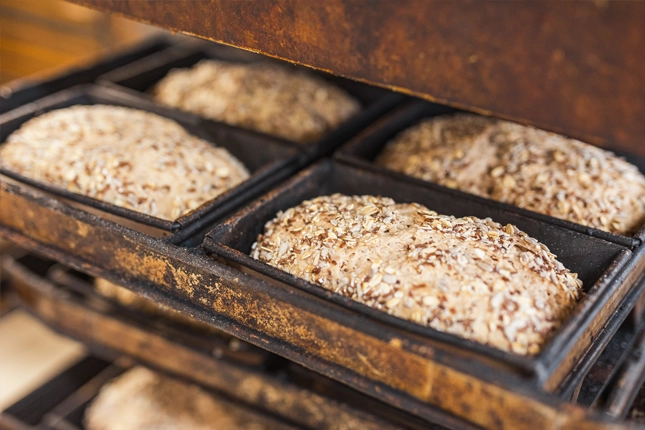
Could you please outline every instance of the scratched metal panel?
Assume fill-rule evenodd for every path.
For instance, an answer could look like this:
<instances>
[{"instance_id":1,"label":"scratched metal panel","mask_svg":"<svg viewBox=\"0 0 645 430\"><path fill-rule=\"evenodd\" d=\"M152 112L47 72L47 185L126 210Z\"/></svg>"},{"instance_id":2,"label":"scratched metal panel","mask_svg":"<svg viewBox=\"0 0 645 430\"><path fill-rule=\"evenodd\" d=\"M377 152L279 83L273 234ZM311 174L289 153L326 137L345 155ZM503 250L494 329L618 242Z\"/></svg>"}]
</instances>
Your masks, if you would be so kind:
<instances>
[{"instance_id":1,"label":"scratched metal panel","mask_svg":"<svg viewBox=\"0 0 645 430\"><path fill-rule=\"evenodd\" d=\"M145 22L285 59L341 75L400 90L452 105L517 120L602 145L645 153L641 138L645 133L645 82L645 56L639 54L645 42L645 2L563 1L524 2L417 0L386 1L354 0L330 0L319 2L296 0L200 1L70 0L75 3L117 13Z\"/></svg>"}]
</instances>

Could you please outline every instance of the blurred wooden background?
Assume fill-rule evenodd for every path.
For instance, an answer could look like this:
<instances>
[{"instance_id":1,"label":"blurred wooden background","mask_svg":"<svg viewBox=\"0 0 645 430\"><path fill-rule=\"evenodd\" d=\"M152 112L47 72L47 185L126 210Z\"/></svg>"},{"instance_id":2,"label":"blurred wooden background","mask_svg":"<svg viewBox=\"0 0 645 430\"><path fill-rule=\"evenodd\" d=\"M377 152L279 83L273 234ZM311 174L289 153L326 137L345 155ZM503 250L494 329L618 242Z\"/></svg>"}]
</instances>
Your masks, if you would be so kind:
<instances>
[{"instance_id":1,"label":"blurred wooden background","mask_svg":"<svg viewBox=\"0 0 645 430\"><path fill-rule=\"evenodd\" d=\"M0 85L15 79L57 72L79 62L88 62L112 50L164 31L58 0L0 0ZM4 291L0 291L0 313L8 312L0 321L0 410L4 409L86 354L84 346L54 333L37 320L18 309L12 310L5 299ZM0 239L0 249L7 244Z\"/></svg>"},{"instance_id":2,"label":"blurred wooden background","mask_svg":"<svg viewBox=\"0 0 645 430\"><path fill-rule=\"evenodd\" d=\"M112 16L59 0L0 0L0 84L31 75L52 73L78 62L89 61L114 49L137 41L162 31L150 26L143 25L123 18Z\"/></svg>"}]
</instances>

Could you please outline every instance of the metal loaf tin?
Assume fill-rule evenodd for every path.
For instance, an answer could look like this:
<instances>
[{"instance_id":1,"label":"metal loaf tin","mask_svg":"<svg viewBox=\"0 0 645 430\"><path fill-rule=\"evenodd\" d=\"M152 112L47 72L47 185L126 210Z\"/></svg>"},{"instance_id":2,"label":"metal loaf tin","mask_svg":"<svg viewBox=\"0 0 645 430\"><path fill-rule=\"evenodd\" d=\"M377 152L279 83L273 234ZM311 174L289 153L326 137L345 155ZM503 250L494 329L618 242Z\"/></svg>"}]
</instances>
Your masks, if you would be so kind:
<instances>
[{"instance_id":1,"label":"metal loaf tin","mask_svg":"<svg viewBox=\"0 0 645 430\"><path fill-rule=\"evenodd\" d=\"M375 165L373 161L389 141L399 133L424 119L460 111L456 109L423 101L413 101L405 104L382 118L355 138L345 144L336 152L335 157L339 160L377 172L386 173L402 181L430 188L445 187ZM517 207L512 205L495 201L463 192L459 192L475 201L487 202L503 210L516 213L571 230L577 231L617 243L630 248L638 247L645 238L645 225L632 237L610 233L600 230ZM633 155L617 152L644 172L645 172L645 159Z\"/></svg>"},{"instance_id":2,"label":"metal loaf tin","mask_svg":"<svg viewBox=\"0 0 645 430\"><path fill-rule=\"evenodd\" d=\"M629 310L621 303L627 295L632 306L642 289L641 274L645 262L642 250L633 251L621 245L516 213L451 190L403 181L393 176L325 160L301 173L218 226L206 236L203 247L223 262L273 284L276 290L299 292L301 306L329 319L337 321L363 336L373 336L401 347L380 355L381 362L370 362L371 378L392 384L393 376L403 377L401 366L405 361L398 353L412 353L432 362L470 375L477 379L514 389L555 393L581 358L598 353L610 338L602 333L608 322L619 325ZM368 194L392 197L399 202L418 202L440 212L457 216L473 215L515 225L548 246L565 266L579 274L587 294L573 315L559 328L536 357L524 357L505 352L396 318L304 281L248 256L252 244L267 222L279 211L288 209L306 199L337 192L352 195ZM429 401L443 404L453 393L444 393L443 398L431 397ZM332 362L337 351L317 352ZM371 352L356 350L355 355L369 357ZM333 341L351 345L352 337ZM412 386L403 384L403 389L411 390Z\"/></svg>"},{"instance_id":3,"label":"metal loaf tin","mask_svg":"<svg viewBox=\"0 0 645 430\"><path fill-rule=\"evenodd\" d=\"M193 134L227 149L245 164L251 173L250 178L232 189L212 199L193 211L173 221L165 220L123 208L59 188L38 182L6 169L0 169L0 173L19 183L51 194L107 218L155 236L170 236L166 239L172 243L180 243L193 234L242 204L247 200L296 171L304 158L292 143L222 124L211 124L207 131L201 119L193 115L160 106L133 94L95 85L84 85L65 90L0 116L0 141L4 142L8 136L25 122L33 117L48 111L76 105L106 104L124 106L145 110L173 119ZM0 187L13 187L8 182L0 180ZM16 208L15 218L21 216L20 209ZM3 209L11 212L11 206Z\"/></svg>"},{"instance_id":4,"label":"metal loaf tin","mask_svg":"<svg viewBox=\"0 0 645 430\"><path fill-rule=\"evenodd\" d=\"M96 62L76 66L63 72L43 80L37 80L27 79L15 81L7 85L0 86L0 114L7 112L28 103L32 102L48 95L79 84L93 83L101 75L151 54L168 48L174 44L170 37L154 37L131 47L117 51L111 55Z\"/></svg>"},{"instance_id":5,"label":"metal loaf tin","mask_svg":"<svg viewBox=\"0 0 645 430\"><path fill-rule=\"evenodd\" d=\"M166 373L187 379L288 420L300 426L323 429L342 428L370 429L393 428L441 428L420 420L262 350L235 339L224 339L211 333L197 332L194 327L179 326L172 321L156 317L123 306L97 294L91 283L91 278L54 262L22 251L6 254L1 262L14 288L19 304L57 330L87 344L98 356L111 359L123 355ZM42 402L37 408L30 402L21 401L22 407L10 407L7 413L31 425L41 422L56 428L55 422L68 420L78 426L84 407L95 394L97 390L83 389L73 394L59 386L61 392L49 390L38 396ZM79 378L83 384L88 378Z\"/></svg>"},{"instance_id":6,"label":"metal loaf tin","mask_svg":"<svg viewBox=\"0 0 645 430\"><path fill-rule=\"evenodd\" d=\"M154 85L175 68L188 68L205 59L215 59L227 61L247 63L262 60L266 61L266 57L210 42L190 50L172 47L110 72L98 78L98 82L103 85L118 87L152 98L149 94ZM407 97L391 91L323 73L309 71L339 86L358 99L363 107L359 113L316 141L305 144L297 144L308 155L308 159L312 160L331 153L335 149L383 114L407 99ZM206 123L215 123L209 119Z\"/></svg>"}]
</instances>

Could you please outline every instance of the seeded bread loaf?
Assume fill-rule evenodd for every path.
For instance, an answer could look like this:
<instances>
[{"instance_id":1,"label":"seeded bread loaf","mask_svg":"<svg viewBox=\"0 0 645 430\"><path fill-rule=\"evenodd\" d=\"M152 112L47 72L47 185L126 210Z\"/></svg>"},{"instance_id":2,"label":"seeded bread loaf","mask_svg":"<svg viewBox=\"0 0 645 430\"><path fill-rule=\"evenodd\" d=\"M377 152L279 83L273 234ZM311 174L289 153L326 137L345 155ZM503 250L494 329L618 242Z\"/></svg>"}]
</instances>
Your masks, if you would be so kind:
<instances>
[{"instance_id":1,"label":"seeded bread loaf","mask_svg":"<svg viewBox=\"0 0 645 430\"><path fill-rule=\"evenodd\" d=\"M242 429L255 430L284 429L289 427L224 400L216 398L200 388L174 379L157 374L143 367L136 367L102 387L97 397L86 411L85 425L88 430L183 430L187 429L196 430Z\"/></svg>"},{"instance_id":2,"label":"seeded bread loaf","mask_svg":"<svg viewBox=\"0 0 645 430\"><path fill-rule=\"evenodd\" d=\"M153 91L155 99L161 103L195 113L215 120L281 137L292 141L305 143L316 140L328 131L337 127L359 110L359 103L345 91L322 79L305 72L266 62L245 64L211 60L204 60L190 69L177 69L172 71L156 85Z\"/></svg>"},{"instance_id":3,"label":"seeded bread loaf","mask_svg":"<svg viewBox=\"0 0 645 430\"><path fill-rule=\"evenodd\" d=\"M121 107L103 105L79 106L52 111L27 121L0 146L0 166L32 179L129 209L169 220L174 220L243 181L250 175L245 167L226 150L190 134L175 121L144 111Z\"/></svg>"},{"instance_id":4,"label":"seeded bread loaf","mask_svg":"<svg viewBox=\"0 0 645 430\"><path fill-rule=\"evenodd\" d=\"M334 194L313 199L280 213L268 223L251 250L252 257L313 283L395 316L518 354L536 354L549 335L571 311L582 294L582 282L559 262L546 246L510 225L503 226L490 220L472 217L460 218L438 214L419 204L398 204L388 198Z\"/></svg>"},{"instance_id":5,"label":"seeded bread loaf","mask_svg":"<svg viewBox=\"0 0 645 430\"><path fill-rule=\"evenodd\" d=\"M636 167L607 151L560 135L506 121L469 114L457 114L428 119L402 132L390 142L376 160L377 164L415 177L559 218L619 234L634 233L645 221L645 178Z\"/></svg>"}]
</instances>

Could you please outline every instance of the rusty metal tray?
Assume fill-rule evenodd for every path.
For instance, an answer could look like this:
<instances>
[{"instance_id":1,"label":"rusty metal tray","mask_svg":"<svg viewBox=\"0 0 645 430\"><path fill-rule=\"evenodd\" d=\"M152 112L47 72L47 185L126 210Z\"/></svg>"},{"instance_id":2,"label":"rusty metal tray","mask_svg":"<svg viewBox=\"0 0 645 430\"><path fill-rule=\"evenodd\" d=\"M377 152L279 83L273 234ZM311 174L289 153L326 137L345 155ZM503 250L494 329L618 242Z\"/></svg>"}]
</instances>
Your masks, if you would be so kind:
<instances>
[{"instance_id":1,"label":"rusty metal tray","mask_svg":"<svg viewBox=\"0 0 645 430\"><path fill-rule=\"evenodd\" d=\"M444 428L418 419L269 353L235 339L225 339L187 327L179 327L171 321L157 318L126 308L97 294L87 276L49 260L18 250L4 256L0 264L10 280L19 304L57 330L85 343L99 356L110 360L123 355L163 372L187 379L253 406L268 411L301 427L326 429L339 428L357 429L404 428ZM73 393L57 384L34 397L41 403L22 401L4 412L31 425L41 422L55 428L58 422L67 420L76 425L80 424L84 407L95 394L96 390L85 388ZM87 378L73 378L84 384ZM103 384L88 383L97 389ZM453 418L452 424L464 424Z\"/></svg>"},{"instance_id":2,"label":"rusty metal tray","mask_svg":"<svg viewBox=\"0 0 645 430\"><path fill-rule=\"evenodd\" d=\"M541 360L539 364L556 367L534 367L536 362L470 345L466 349L439 338L435 340L370 316L306 291L224 265L208 257L198 248L187 249L147 235L67 204L38 190L0 182L0 235L94 276L100 276L216 327L234 336L296 362L418 417L445 425L446 412L478 425L491 427L529 425L550 428L556 421L584 428L604 428L607 419L582 410L571 411L570 406L544 391L555 391L588 346L586 357L595 355L594 342L606 343L608 335L632 306L643 284L640 280L641 252L513 213L499 215L547 243L563 243L560 234L574 243L595 243L591 256L606 262L620 255L610 271L617 276L603 278L602 287L595 289L571 324L559 333L559 339L575 339L575 349L565 344L560 352L550 345L553 361ZM334 174L351 170L356 187L364 186L367 180L393 189L404 187L410 195L427 196L427 191L375 173L325 160L313 170L352 187L348 177ZM490 212L495 208L440 191L447 208L462 205L462 210L472 213L474 206ZM580 266L589 258L571 256ZM547 377L541 387L537 382L539 375ZM610 329L604 331L601 322L608 320ZM264 223L259 219L252 229L260 229ZM289 183L302 182L302 174ZM600 276L603 268L599 268L592 277Z\"/></svg>"},{"instance_id":3,"label":"rusty metal tray","mask_svg":"<svg viewBox=\"0 0 645 430\"><path fill-rule=\"evenodd\" d=\"M403 349L424 356L433 361L484 380L511 387L525 386L533 390L556 391L583 356L601 351L613 332L604 333L609 320L617 327L625 318L642 290L643 249L633 251L626 247L513 212L481 200L440 188L430 188L400 180L387 175L335 162L322 162L300 174L221 224L206 236L204 248L229 265L273 284L275 289L300 291L312 297L311 304L302 303L307 309L314 306L313 297L324 300L327 306L316 305L317 313L338 321L359 332L380 338L384 341L403 345ZM566 266L579 274L584 283L587 294L574 315L559 329L540 354L532 358L514 355L417 325L382 313L307 282L248 257L251 245L264 226L278 211L287 209L306 199L335 192L350 194L369 194L387 196L401 202L414 201L455 216L472 215L491 218L503 223L512 223L547 245ZM366 362L371 377L395 384L393 380L406 377L400 367L402 357L392 356L377 358L388 363ZM355 350L358 356L369 357L369 351ZM409 390L414 387L412 381L406 381L402 386ZM631 292L628 303L620 303ZM434 397L434 401L440 404L444 399ZM389 368L389 363L397 363L395 368ZM330 350L329 355L338 353Z\"/></svg>"},{"instance_id":4,"label":"rusty metal tray","mask_svg":"<svg viewBox=\"0 0 645 430\"><path fill-rule=\"evenodd\" d=\"M50 110L67 107L78 104L112 104L143 109L175 120L193 134L226 148L246 165L251 173L250 178L232 189L209 201L193 211L173 221L164 220L143 214L35 181L5 169L0 169L0 174L19 182L62 198L69 202L74 202L89 210L158 237L168 236L170 243L179 243L248 200L267 188L296 171L303 162L303 156L292 143L222 124L212 124L206 129L202 120L195 116L160 106L138 96L112 88L90 85L84 85L65 90L19 108L0 116L0 142L5 141L8 135L29 119ZM14 216L20 216L18 211Z\"/></svg>"},{"instance_id":5,"label":"rusty metal tray","mask_svg":"<svg viewBox=\"0 0 645 430\"><path fill-rule=\"evenodd\" d=\"M174 44L173 38L161 36L149 39L130 47L117 51L101 60L93 63L79 65L44 80L36 80L28 79L16 81L0 87L0 114L4 113L28 103L32 102L48 95L79 84L93 83L101 75L156 52L166 49Z\"/></svg>"},{"instance_id":6,"label":"rusty metal tray","mask_svg":"<svg viewBox=\"0 0 645 430\"><path fill-rule=\"evenodd\" d=\"M336 159L376 172L387 174L394 178L431 189L446 188L440 185L374 165L373 161L389 141L400 132L423 119L445 114L460 112L456 109L423 101L413 101L407 103L385 116L340 148L335 155ZM631 248L639 246L645 238L645 225L632 237L615 234L517 207L512 205L495 201L456 190L457 194L463 195L480 202L487 202L505 211L513 212L545 222L572 230L577 231ZM623 156L645 173L645 158L619 152L617 154Z\"/></svg>"},{"instance_id":7,"label":"rusty metal tray","mask_svg":"<svg viewBox=\"0 0 645 430\"><path fill-rule=\"evenodd\" d=\"M207 42L192 49L174 47L158 52L99 77L97 82L103 85L120 88L153 99L148 93L158 81L174 68L189 68L204 59L218 59L227 61L247 63L267 58L262 56L230 47ZM315 142L297 145L307 154L310 160L331 154L333 150L385 113L409 98L398 93L320 72L309 71L332 82L347 91L359 100L363 107L361 111L336 129L331 131ZM211 120L205 120L206 124L216 123Z\"/></svg>"}]
</instances>

